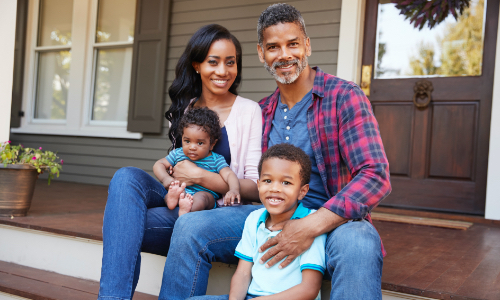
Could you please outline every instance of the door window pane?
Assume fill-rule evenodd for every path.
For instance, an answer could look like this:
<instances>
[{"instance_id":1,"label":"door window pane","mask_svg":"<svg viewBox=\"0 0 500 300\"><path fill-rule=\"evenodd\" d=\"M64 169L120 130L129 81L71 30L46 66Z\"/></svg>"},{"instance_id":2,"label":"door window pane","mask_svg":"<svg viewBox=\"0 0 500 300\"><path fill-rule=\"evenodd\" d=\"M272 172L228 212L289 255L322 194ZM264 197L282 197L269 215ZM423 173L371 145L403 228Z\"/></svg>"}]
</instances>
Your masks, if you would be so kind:
<instances>
[{"instance_id":1,"label":"door window pane","mask_svg":"<svg viewBox=\"0 0 500 300\"><path fill-rule=\"evenodd\" d=\"M393 3L385 0L380 0L377 23L377 43L375 61L375 78L435 77L440 76L481 76L482 69L484 32L484 21L486 0L471 0L470 5L457 20L450 14L443 22L430 29L426 26L421 30L414 28L409 19L405 21L405 16L399 14L400 12Z\"/></svg>"},{"instance_id":2,"label":"door window pane","mask_svg":"<svg viewBox=\"0 0 500 300\"><path fill-rule=\"evenodd\" d=\"M68 91L70 85L69 78L69 72L71 60L71 51L59 51L57 52L45 52L39 54L36 98L35 103L35 119L41 119L62 120L66 119L66 110Z\"/></svg>"},{"instance_id":3,"label":"door window pane","mask_svg":"<svg viewBox=\"0 0 500 300\"><path fill-rule=\"evenodd\" d=\"M132 42L134 35L135 8L136 2L135 0L100 0L99 3L96 36L96 42L116 42L120 41L125 42Z\"/></svg>"},{"instance_id":4,"label":"door window pane","mask_svg":"<svg viewBox=\"0 0 500 300\"><path fill-rule=\"evenodd\" d=\"M38 46L71 45L72 16L73 6L73 1L67 0L40 0L39 29Z\"/></svg>"},{"instance_id":5,"label":"door window pane","mask_svg":"<svg viewBox=\"0 0 500 300\"><path fill-rule=\"evenodd\" d=\"M121 121L126 121L127 117L129 96L132 56L132 47L127 48L97 50L97 62L96 66L93 111L92 120Z\"/></svg>"}]
</instances>

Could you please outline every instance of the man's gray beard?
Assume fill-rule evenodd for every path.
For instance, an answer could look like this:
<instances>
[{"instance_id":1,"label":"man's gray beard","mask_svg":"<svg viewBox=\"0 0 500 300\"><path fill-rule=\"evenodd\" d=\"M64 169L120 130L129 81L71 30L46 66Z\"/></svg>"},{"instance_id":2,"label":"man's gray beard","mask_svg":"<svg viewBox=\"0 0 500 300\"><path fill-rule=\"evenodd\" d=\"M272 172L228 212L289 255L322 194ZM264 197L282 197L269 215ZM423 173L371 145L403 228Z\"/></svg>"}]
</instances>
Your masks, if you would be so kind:
<instances>
[{"instance_id":1,"label":"man's gray beard","mask_svg":"<svg viewBox=\"0 0 500 300\"><path fill-rule=\"evenodd\" d=\"M302 72L308 65L308 59L306 55L300 62L298 59L293 60L284 62L274 62L272 66L270 66L264 61L264 66L267 71L275 78L275 80L282 84L290 84L296 81ZM277 74L276 69L279 66L283 65L294 64L294 63L298 65L294 73L289 72L287 75L285 72L283 78Z\"/></svg>"}]
</instances>

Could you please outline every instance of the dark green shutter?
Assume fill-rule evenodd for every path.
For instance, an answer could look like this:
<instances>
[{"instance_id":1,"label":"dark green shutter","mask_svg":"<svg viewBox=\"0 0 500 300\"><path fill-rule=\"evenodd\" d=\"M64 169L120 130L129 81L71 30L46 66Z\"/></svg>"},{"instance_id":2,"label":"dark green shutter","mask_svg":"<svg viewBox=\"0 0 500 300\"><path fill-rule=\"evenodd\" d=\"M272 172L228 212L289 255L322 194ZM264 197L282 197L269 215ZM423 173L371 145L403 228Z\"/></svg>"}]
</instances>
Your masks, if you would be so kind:
<instances>
[{"instance_id":1,"label":"dark green shutter","mask_svg":"<svg viewBox=\"0 0 500 300\"><path fill-rule=\"evenodd\" d=\"M15 128L20 127L21 117L23 115L22 108L23 83L24 75L24 66L26 42L27 15L28 9L28 0L18 0L17 3L16 29L15 38L14 65L12 95L11 118L10 128Z\"/></svg>"},{"instance_id":2,"label":"dark green shutter","mask_svg":"<svg viewBox=\"0 0 500 300\"><path fill-rule=\"evenodd\" d=\"M169 0L137 0L137 8L135 26L130 93L127 130L132 132L161 133L164 116L163 105L165 97L165 83L167 56L167 43L171 1Z\"/></svg>"}]
</instances>

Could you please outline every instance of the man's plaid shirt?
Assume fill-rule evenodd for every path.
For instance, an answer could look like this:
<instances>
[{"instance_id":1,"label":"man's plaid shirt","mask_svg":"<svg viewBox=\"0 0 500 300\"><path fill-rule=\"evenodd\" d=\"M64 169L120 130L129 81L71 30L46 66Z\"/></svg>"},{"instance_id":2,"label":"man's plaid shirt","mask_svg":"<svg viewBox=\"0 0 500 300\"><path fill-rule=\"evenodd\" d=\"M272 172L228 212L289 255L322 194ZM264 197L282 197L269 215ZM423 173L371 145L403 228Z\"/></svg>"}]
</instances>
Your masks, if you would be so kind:
<instances>
[{"instance_id":1,"label":"man's plaid shirt","mask_svg":"<svg viewBox=\"0 0 500 300\"><path fill-rule=\"evenodd\" d=\"M313 90L313 102L307 111L307 125L312 147L323 183L329 200L322 206L347 219L366 219L371 223L370 211L378 205L391 191L388 161L385 154L377 122L374 116L370 103L360 88L355 84L325 73L319 67L313 67L316 71ZM263 124L262 153L267 150L272 123L279 98L279 88L272 95L263 99L259 103L262 109Z\"/></svg>"}]
</instances>

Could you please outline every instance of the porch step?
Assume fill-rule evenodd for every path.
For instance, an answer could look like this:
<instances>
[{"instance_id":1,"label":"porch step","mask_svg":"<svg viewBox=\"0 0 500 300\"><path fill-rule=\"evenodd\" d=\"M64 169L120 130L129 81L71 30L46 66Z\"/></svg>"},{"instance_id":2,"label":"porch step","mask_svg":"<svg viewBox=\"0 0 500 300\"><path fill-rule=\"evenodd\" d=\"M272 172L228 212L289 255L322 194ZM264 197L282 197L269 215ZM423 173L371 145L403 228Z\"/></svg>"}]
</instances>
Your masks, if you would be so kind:
<instances>
[{"instance_id":1,"label":"porch step","mask_svg":"<svg viewBox=\"0 0 500 300\"><path fill-rule=\"evenodd\" d=\"M98 282L100 278L102 255L102 241L92 239L88 239L42 231L0 224L0 260L5 262L50 272L54 272L61 275L93 282ZM154 295L158 295L160 288L165 257L150 254L142 253L141 277L137 287L138 292Z\"/></svg>"},{"instance_id":2,"label":"porch step","mask_svg":"<svg viewBox=\"0 0 500 300\"><path fill-rule=\"evenodd\" d=\"M98 282L100 275L102 252L102 240L89 239L18 227L0 224L0 236L4 242L0 243L0 300L51 299L96 299L99 287ZM165 261L163 257L142 252L141 274L134 299L156 299L159 292ZM231 278L237 266L220 263L213 263L209 279L207 294L215 295L228 293ZM406 294L383 290L383 300L424 299L431 299ZM322 299L329 300L330 286L330 281L323 281L322 288Z\"/></svg>"},{"instance_id":3,"label":"porch step","mask_svg":"<svg viewBox=\"0 0 500 300\"><path fill-rule=\"evenodd\" d=\"M99 283L96 281L86 280L32 268L2 261L0 261L0 291L4 293L30 299L43 300L96 300L99 289ZM153 300L158 297L136 292L134 296L134 300Z\"/></svg>"},{"instance_id":4,"label":"porch step","mask_svg":"<svg viewBox=\"0 0 500 300\"><path fill-rule=\"evenodd\" d=\"M5 242L0 242L0 261L11 263L27 267L56 273L62 275L94 282L98 282L100 278L102 255L102 240L84 238L8 225L0 224L0 238ZM166 257L141 252L141 274L136 291L152 295L159 295ZM213 263L209 279L207 294L228 294L231 277L237 266L220 263ZM0 300L3 300L1 294Z\"/></svg>"}]
</instances>

